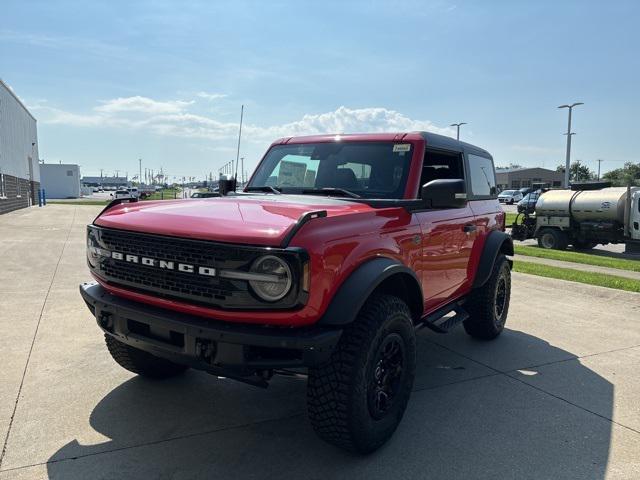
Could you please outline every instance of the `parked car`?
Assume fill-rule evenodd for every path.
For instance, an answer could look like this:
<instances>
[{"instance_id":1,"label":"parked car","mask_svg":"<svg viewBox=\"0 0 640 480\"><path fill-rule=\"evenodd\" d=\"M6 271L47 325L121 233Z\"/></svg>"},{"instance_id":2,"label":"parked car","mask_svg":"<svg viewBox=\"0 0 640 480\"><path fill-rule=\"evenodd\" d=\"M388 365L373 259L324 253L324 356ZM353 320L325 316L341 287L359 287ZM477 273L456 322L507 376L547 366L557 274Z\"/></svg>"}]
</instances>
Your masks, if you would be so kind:
<instances>
[{"instance_id":1,"label":"parked car","mask_svg":"<svg viewBox=\"0 0 640 480\"><path fill-rule=\"evenodd\" d=\"M220 193L216 192L206 191L208 192L195 192L191 194L191 198L206 198L221 197Z\"/></svg>"},{"instance_id":2,"label":"parked car","mask_svg":"<svg viewBox=\"0 0 640 480\"><path fill-rule=\"evenodd\" d=\"M134 198L130 191L123 189L119 190L116 190L114 194L109 195L115 199L131 198Z\"/></svg>"},{"instance_id":3,"label":"parked car","mask_svg":"<svg viewBox=\"0 0 640 480\"><path fill-rule=\"evenodd\" d=\"M537 190L527 194L517 205L517 209L518 213L522 213L533 214L535 210L536 203L542 192L542 190Z\"/></svg>"},{"instance_id":4,"label":"parked car","mask_svg":"<svg viewBox=\"0 0 640 480\"><path fill-rule=\"evenodd\" d=\"M293 369L306 368L308 413L312 427L323 440L352 451L368 453L382 446L392 435L401 420L412 392L416 370L416 329L424 326L442 334L461 324L469 336L487 341L498 337L504 329L510 302L512 240L504 231L505 215L497 200L493 159L486 150L444 136L423 132L379 134L329 135L280 139L272 144L244 190L204 202L184 201L149 203L135 201L105 209L87 228L87 261L95 282L81 283L79 291L105 337L106 346L114 361L131 372L156 380L176 376L192 368L264 388L275 374L290 375ZM130 401L145 401L146 382L139 383ZM222 382L216 395L225 395Z\"/></svg>"},{"instance_id":5,"label":"parked car","mask_svg":"<svg viewBox=\"0 0 640 480\"><path fill-rule=\"evenodd\" d=\"M524 188L520 188L519 191L523 196L523 197L536 189L532 187L522 187Z\"/></svg>"},{"instance_id":6,"label":"parked car","mask_svg":"<svg viewBox=\"0 0 640 480\"><path fill-rule=\"evenodd\" d=\"M498 196L498 201L501 203L509 204L511 205L518 202L522 200L523 196L521 192L517 190L503 190Z\"/></svg>"}]
</instances>

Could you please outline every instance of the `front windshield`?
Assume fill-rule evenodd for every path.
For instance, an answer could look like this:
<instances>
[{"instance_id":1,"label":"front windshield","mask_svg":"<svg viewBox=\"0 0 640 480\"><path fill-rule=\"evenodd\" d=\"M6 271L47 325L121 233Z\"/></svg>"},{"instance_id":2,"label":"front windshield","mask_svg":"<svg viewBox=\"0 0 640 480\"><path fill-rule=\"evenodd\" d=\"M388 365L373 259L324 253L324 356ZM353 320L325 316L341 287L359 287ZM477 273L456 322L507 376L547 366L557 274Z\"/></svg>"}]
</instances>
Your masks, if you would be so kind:
<instances>
[{"instance_id":1,"label":"front windshield","mask_svg":"<svg viewBox=\"0 0 640 480\"><path fill-rule=\"evenodd\" d=\"M501 192L500 196L501 195L505 196L509 195L513 195L515 191L513 190L508 190Z\"/></svg>"},{"instance_id":2,"label":"front windshield","mask_svg":"<svg viewBox=\"0 0 640 480\"><path fill-rule=\"evenodd\" d=\"M408 143L374 142L335 142L329 143L279 145L272 148L259 166L247 190L271 187L283 193L310 194L324 194L332 189L335 196L373 198L403 198L412 156L412 145Z\"/></svg>"}]
</instances>

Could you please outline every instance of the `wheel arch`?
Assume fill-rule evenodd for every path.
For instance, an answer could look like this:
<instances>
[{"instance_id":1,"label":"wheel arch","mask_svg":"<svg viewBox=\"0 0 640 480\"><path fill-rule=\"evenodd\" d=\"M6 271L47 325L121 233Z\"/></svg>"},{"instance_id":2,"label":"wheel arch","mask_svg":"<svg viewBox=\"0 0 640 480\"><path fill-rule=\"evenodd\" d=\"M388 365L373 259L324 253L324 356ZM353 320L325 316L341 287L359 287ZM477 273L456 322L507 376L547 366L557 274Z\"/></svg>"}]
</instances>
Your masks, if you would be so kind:
<instances>
[{"instance_id":1,"label":"wheel arch","mask_svg":"<svg viewBox=\"0 0 640 480\"><path fill-rule=\"evenodd\" d=\"M423 297L421 285L414 271L397 260L384 257L377 257L358 266L341 285L338 290L318 324L325 325L344 325L352 323L369 297L375 293L385 293L397 296L406 302L411 312L414 323L419 320L423 312Z\"/></svg>"},{"instance_id":2,"label":"wheel arch","mask_svg":"<svg viewBox=\"0 0 640 480\"><path fill-rule=\"evenodd\" d=\"M514 252L513 241L509 235L501 231L495 230L490 232L485 242L474 280L473 284L473 288L477 288L482 286L487 282L491 275L496 260L499 254L513 256Z\"/></svg>"}]
</instances>

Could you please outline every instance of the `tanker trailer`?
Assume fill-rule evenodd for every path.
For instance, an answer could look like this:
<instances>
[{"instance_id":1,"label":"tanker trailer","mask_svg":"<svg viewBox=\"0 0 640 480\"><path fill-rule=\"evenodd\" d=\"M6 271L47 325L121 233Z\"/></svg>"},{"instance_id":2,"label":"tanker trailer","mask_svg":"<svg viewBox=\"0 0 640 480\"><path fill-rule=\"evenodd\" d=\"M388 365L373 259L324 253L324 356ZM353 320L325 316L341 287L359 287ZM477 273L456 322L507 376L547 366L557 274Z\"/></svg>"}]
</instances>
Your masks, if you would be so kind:
<instances>
[{"instance_id":1,"label":"tanker trailer","mask_svg":"<svg viewBox=\"0 0 640 480\"><path fill-rule=\"evenodd\" d=\"M516 239L537 238L540 247L550 249L563 249L570 245L577 249L589 249L598 244L617 243L626 243L629 250L640 248L640 187L611 187L598 190L551 190L542 194L536 203L535 216L525 216L519 225L514 225L512 236Z\"/></svg>"}]
</instances>

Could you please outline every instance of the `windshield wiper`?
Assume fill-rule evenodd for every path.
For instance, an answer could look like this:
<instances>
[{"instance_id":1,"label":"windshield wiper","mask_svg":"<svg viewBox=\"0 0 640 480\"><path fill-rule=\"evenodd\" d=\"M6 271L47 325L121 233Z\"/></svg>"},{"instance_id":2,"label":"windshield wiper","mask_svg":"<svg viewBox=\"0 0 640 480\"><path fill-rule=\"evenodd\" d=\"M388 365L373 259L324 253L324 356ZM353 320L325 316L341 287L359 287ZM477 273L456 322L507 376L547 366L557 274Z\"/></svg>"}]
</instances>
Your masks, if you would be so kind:
<instances>
[{"instance_id":1,"label":"windshield wiper","mask_svg":"<svg viewBox=\"0 0 640 480\"><path fill-rule=\"evenodd\" d=\"M249 186L245 188L245 191L250 192L252 191L257 192L263 192L277 194L281 194L281 191L276 188L272 186Z\"/></svg>"},{"instance_id":2,"label":"windshield wiper","mask_svg":"<svg viewBox=\"0 0 640 480\"><path fill-rule=\"evenodd\" d=\"M353 198L361 198L360 195L345 189L340 188L328 187L323 188L318 188L306 189L302 190L301 194L336 194L336 193Z\"/></svg>"}]
</instances>

